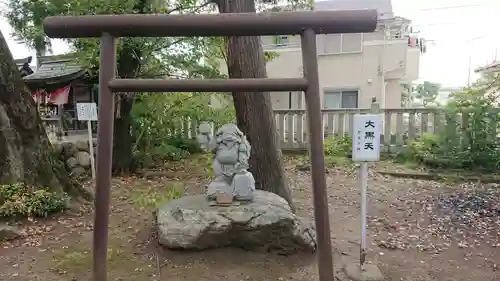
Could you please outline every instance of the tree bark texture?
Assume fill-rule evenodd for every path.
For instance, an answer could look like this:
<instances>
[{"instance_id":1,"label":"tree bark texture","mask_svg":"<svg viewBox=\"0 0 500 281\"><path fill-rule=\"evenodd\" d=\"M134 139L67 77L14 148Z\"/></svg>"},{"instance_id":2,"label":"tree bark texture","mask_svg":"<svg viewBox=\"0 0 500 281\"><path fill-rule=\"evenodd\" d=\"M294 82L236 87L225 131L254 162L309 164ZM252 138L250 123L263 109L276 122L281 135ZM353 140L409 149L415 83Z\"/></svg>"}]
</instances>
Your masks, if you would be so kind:
<instances>
[{"instance_id":1,"label":"tree bark texture","mask_svg":"<svg viewBox=\"0 0 500 281\"><path fill-rule=\"evenodd\" d=\"M119 106L116 106L117 114L114 125L114 137L113 160L113 168L114 174L125 175L133 171L133 156L132 145L133 139L131 133L132 118L131 111L134 102L134 98L124 94L123 96L119 97L117 102Z\"/></svg>"},{"instance_id":2,"label":"tree bark texture","mask_svg":"<svg viewBox=\"0 0 500 281\"><path fill-rule=\"evenodd\" d=\"M277 194L284 198L294 210L291 194L284 171L281 148L278 141L276 125L273 116L270 92L257 93L247 92L232 92L238 126L247 136L252 148L250 162L250 170L256 178L256 185L258 189L269 191ZM227 62L229 78L267 78L264 52L259 37L229 37ZM220 13L231 13L256 12L254 0L219 0L218 4Z\"/></svg>"},{"instance_id":3,"label":"tree bark texture","mask_svg":"<svg viewBox=\"0 0 500 281\"><path fill-rule=\"evenodd\" d=\"M73 183L70 179L63 162L55 156L54 150L49 140L33 99L22 79L3 35L0 31L0 163L0 184L8 184L21 182L34 187L45 187L55 192L66 192L71 195L89 195L84 189Z\"/></svg>"},{"instance_id":4,"label":"tree bark texture","mask_svg":"<svg viewBox=\"0 0 500 281\"><path fill-rule=\"evenodd\" d=\"M115 174L127 174L134 171L133 158L133 138L131 133L132 119L132 109L135 98L135 93L118 93L116 99L117 103L115 107L114 138L113 161L113 170ZM142 52L132 46L124 45L121 49L119 55L119 61L117 66L118 76L121 78L137 78L142 63L138 60Z\"/></svg>"},{"instance_id":5,"label":"tree bark texture","mask_svg":"<svg viewBox=\"0 0 500 281\"><path fill-rule=\"evenodd\" d=\"M115 107L114 135L113 156L113 170L114 174L119 174L124 175L134 171L135 167L133 159L133 140L131 129L133 120L132 115L132 109L134 102L136 93L123 93L117 95L117 103ZM117 69L119 78L136 78L140 71L141 63L139 58L142 56L142 50L133 44L124 44L120 50L118 56L119 59ZM150 7L147 0L138 0L135 4L134 8L137 13L145 14L151 12Z\"/></svg>"}]
</instances>

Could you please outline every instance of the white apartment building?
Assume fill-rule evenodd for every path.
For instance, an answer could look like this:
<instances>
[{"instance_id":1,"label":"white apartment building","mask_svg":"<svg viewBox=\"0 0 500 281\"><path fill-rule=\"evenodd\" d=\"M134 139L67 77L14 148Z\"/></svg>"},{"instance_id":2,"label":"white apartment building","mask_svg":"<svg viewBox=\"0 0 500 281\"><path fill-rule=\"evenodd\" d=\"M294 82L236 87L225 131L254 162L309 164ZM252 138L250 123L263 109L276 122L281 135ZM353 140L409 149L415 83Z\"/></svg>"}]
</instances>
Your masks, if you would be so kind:
<instances>
[{"instance_id":1,"label":"white apartment building","mask_svg":"<svg viewBox=\"0 0 500 281\"><path fill-rule=\"evenodd\" d=\"M400 108L404 86L409 84L418 79L420 56L426 49L425 41L412 34L411 21L393 14L391 0L328 0L315 3L314 10L378 9L379 15L379 20L376 31L372 33L317 35L317 39L320 87L322 91L322 105L324 109L335 108L369 108L374 96L380 104L381 108ZM287 78L302 77L302 57L300 45L300 36L263 36L262 41L264 50L278 53L278 57L267 63L267 73L269 78ZM281 92L272 93L271 97L274 109L305 109L305 102L302 92ZM221 71L227 72L226 66L222 62Z\"/></svg>"}]
</instances>

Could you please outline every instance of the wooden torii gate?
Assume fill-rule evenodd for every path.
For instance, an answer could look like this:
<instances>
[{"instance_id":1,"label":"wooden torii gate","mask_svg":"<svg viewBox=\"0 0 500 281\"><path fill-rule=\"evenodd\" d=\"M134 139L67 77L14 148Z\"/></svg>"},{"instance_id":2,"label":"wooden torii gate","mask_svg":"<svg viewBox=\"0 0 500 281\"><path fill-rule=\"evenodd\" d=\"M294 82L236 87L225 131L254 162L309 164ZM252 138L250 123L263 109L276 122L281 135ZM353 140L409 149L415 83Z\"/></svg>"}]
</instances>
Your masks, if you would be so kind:
<instances>
[{"instance_id":1,"label":"wooden torii gate","mask_svg":"<svg viewBox=\"0 0 500 281\"><path fill-rule=\"evenodd\" d=\"M339 10L333 11L262 13L248 13L165 15L142 14L124 15L57 16L44 19L44 30L50 38L100 38L100 60L99 83L100 103L98 115L99 126L98 131L96 191L95 200L93 246L93 281L107 281L107 254L113 139L114 113L114 92L221 92L304 91L308 117L308 127L310 131L310 151L315 221L318 240L318 268L320 281L333 281L334 277L324 163L321 107L316 40L316 34L351 33L366 33L375 31L377 20L377 10ZM238 36L294 35L300 33L304 74L303 78L272 79L268 78L236 79L196 79L186 80L116 79L115 74L117 58L116 49L116 37Z\"/></svg>"}]
</instances>

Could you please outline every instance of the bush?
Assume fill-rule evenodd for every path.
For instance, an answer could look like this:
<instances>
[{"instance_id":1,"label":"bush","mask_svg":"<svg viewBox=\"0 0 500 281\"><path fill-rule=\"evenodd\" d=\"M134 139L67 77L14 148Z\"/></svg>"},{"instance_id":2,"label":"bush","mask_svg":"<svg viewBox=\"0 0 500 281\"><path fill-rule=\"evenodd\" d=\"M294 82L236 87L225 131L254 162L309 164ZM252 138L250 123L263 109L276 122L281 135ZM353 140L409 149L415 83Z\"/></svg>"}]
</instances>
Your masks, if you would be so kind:
<instances>
[{"instance_id":1,"label":"bush","mask_svg":"<svg viewBox=\"0 0 500 281\"><path fill-rule=\"evenodd\" d=\"M0 185L0 217L8 218L13 217L45 217L51 214L65 210L68 206L69 198L66 194L61 194L52 192L47 189L42 189L30 187L20 183L14 184Z\"/></svg>"},{"instance_id":2,"label":"bush","mask_svg":"<svg viewBox=\"0 0 500 281\"><path fill-rule=\"evenodd\" d=\"M134 161L136 168L144 168L153 167L158 165L166 161L177 161L187 157L191 154L188 151L165 143L153 148L150 152L134 151Z\"/></svg>"},{"instance_id":3,"label":"bush","mask_svg":"<svg viewBox=\"0 0 500 281\"><path fill-rule=\"evenodd\" d=\"M498 130L500 123L500 113L497 107L499 106L496 95L492 94L500 88L500 76L490 77L483 81L479 81L469 88L457 93L452 94L451 99L445 109L447 120L445 128L439 135L423 135L421 139L410 143L408 149L400 155L400 159L414 162L435 168L443 168L478 169L491 172L497 172L500 167L500 140ZM461 120L460 125L456 120Z\"/></svg>"},{"instance_id":4,"label":"bush","mask_svg":"<svg viewBox=\"0 0 500 281\"><path fill-rule=\"evenodd\" d=\"M403 159L410 160L413 162L422 163L427 159L432 156L436 154L439 147L439 141L438 137L432 134L424 134L419 140L413 141L408 144L408 149L404 151L400 155Z\"/></svg>"},{"instance_id":5,"label":"bush","mask_svg":"<svg viewBox=\"0 0 500 281\"><path fill-rule=\"evenodd\" d=\"M430 134L426 134L420 139L409 143L408 148L398 155L398 160L405 162L410 162L426 166L430 168L436 168L467 169L484 168L488 170L496 169L497 164L490 161L491 160L498 159L492 155L489 160L487 159L483 160L479 159L475 153L466 147L462 147L458 145L450 144L445 138Z\"/></svg>"},{"instance_id":6,"label":"bush","mask_svg":"<svg viewBox=\"0 0 500 281\"><path fill-rule=\"evenodd\" d=\"M182 150L188 152L188 154L195 154L202 153L203 151L198 143L196 139L189 139L182 137L179 136L167 139L166 138L164 145L168 145Z\"/></svg>"},{"instance_id":7,"label":"bush","mask_svg":"<svg viewBox=\"0 0 500 281\"><path fill-rule=\"evenodd\" d=\"M168 95L141 94L134 105L132 112L133 120L132 135L135 140L133 152L135 168L151 167L161 162L172 160L179 160L190 155L203 152L196 140L187 138L186 131L196 133L193 127L203 121L212 122L216 127L235 120L235 112L231 102L218 109L208 106L213 98L222 96L212 93L201 94L197 93L172 93ZM191 135L192 139L197 136Z\"/></svg>"},{"instance_id":8,"label":"bush","mask_svg":"<svg viewBox=\"0 0 500 281\"><path fill-rule=\"evenodd\" d=\"M163 143L153 149L152 153L155 160L163 161L172 160L176 161L186 157L190 155L189 151L183 149L169 144L167 143Z\"/></svg>"},{"instance_id":9,"label":"bush","mask_svg":"<svg viewBox=\"0 0 500 281\"><path fill-rule=\"evenodd\" d=\"M337 136L333 136L329 137L324 140L324 152L326 156L346 157L351 153L352 149L352 138L346 135L342 137Z\"/></svg>"}]
</instances>

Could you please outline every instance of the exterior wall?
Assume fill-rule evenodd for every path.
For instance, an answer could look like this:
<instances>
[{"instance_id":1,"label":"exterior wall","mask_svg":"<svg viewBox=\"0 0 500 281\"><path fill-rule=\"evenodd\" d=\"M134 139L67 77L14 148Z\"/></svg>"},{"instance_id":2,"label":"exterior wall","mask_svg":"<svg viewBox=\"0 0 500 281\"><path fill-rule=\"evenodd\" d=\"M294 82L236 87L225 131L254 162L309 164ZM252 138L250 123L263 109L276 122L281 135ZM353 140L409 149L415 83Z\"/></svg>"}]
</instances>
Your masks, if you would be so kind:
<instances>
[{"instance_id":1,"label":"exterior wall","mask_svg":"<svg viewBox=\"0 0 500 281\"><path fill-rule=\"evenodd\" d=\"M399 79L393 79L391 80L386 80L386 108L392 109L397 108L401 108L402 94L404 90L403 86L401 84Z\"/></svg>"},{"instance_id":2,"label":"exterior wall","mask_svg":"<svg viewBox=\"0 0 500 281\"><path fill-rule=\"evenodd\" d=\"M401 104L401 79L412 81L418 78L418 66L420 54L418 50L410 52L407 40L391 40L384 44L384 35L383 30L368 34L363 34L361 38L362 47L356 49L355 44L361 35L352 34L348 36L332 35L318 35L318 57L320 89L324 90L358 90L358 108L369 108L374 96L383 108L399 108ZM292 36L286 38L287 45L276 45L282 38L268 36L262 38L264 50L277 52L280 56L267 63L267 73L269 78L294 78L302 76L302 56L300 48L300 37ZM271 98L274 109L291 109L305 108L304 94L298 93L282 92L278 93L272 93ZM222 62L220 72L227 73L227 66ZM386 70L385 79L387 83L383 86L382 68ZM385 88L386 95L381 95ZM215 106L219 101L214 101ZM323 103L323 91L321 99Z\"/></svg>"},{"instance_id":3,"label":"exterior wall","mask_svg":"<svg viewBox=\"0 0 500 281\"><path fill-rule=\"evenodd\" d=\"M267 63L267 73L269 78L297 78L302 76L302 57L300 49L296 51L290 51L280 52L278 57L271 61ZM289 92L272 92L271 95L271 100L273 105L273 109L288 109L289 107L290 96ZM298 102L299 104L299 93L292 93L292 107L300 108Z\"/></svg>"},{"instance_id":4,"label":"exterior wall","mask_svg":"<svg viewBox=\"0 0 500 281\"><path fill-rule=\"evenodd\" d=\"M376 42L380 44L379 48L385 49L384 62L384 68L386 72L385 77L389 79L400 79L405 76L406 72L407 60L408 47L407 40L390 40L384 46L384 42Z\"/></svg>"},{"instance_id":5,"label":"exterior wall","mask_svg":"<svg viewBox=\"0 0 500 281\"><path fill-rule=\"evenodd\" d=\"M420 63L420 59L421 53L419 48L408 48L407 52L406 61L406 73L404 77L403 78L404 81L408 83L418 79L419 77Z\"/></svg>"},{"instance_id":6,"label":"exterior wall","mask_svg":"<svg viewBox=\"0 0 500 281\"><path fill-rule=\"evenodd\" d=\"M382 92L381 78L378 74L378 67L380 59L381 50L380 46L369 46L360 53L329 55L318 55L320 88L324 90L359 90L358 103L358 107L365 108L370 106L372 97L376 97L380 101L382 97L380 93ZM267 64L267 73L269 78L284 78L301 77L302 59L300 50L289 50L280 52L277 58ZM278 109L289 109L289 92L272 94L273 108ZM292 108L295 101L300 99L295 92L295 96L292 100Z\"/></svg>"}]
</instances>

